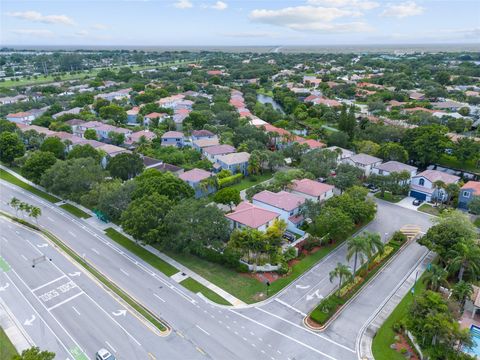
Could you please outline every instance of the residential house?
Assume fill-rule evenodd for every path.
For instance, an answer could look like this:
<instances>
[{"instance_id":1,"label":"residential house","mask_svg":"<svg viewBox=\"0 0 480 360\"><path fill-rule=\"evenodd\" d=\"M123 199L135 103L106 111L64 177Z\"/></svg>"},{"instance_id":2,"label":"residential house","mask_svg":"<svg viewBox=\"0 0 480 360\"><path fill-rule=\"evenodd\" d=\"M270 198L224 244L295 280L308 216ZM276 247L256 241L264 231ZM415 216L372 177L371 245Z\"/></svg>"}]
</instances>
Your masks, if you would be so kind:
<instances>
[{"instance_id":1,"label":"residential house","mask_svg":"<svg viewBox=\"0 0 480 360\"><path fill-rule=\"evenodd\" d=\"M107 100L107 101L120 100L125 98L128 99L130 98L130 93L132 89L130 88L126 88L128 89L123 89L114 91L112 92L99 94L95 96L95 99L101 98Z\"/></svg>"},{"instance_id":2,"label":"residential house","mask_svg":"<svg viewBox=\"0 0 480 360\"><path fill-rule=\"evenodd\" d=\"M435 182L440 181L446 185L459 182L460 178L457 176L436 170L426 170L413 177L412 178L410 186L410 196L420 200L429 201L436 199L443 201L447 199L447 195L444 189L440 189L435 187Z\"/></svg>"},{"instance_id":3,"label":"residential house","mask_svg":"<svg viewBox=\"0 0 480 360\"><path fill-rule=\"evenodd\" d=\"M77 115L81 112L82 108L78 107L76 107L68 110L62 111L53 115L52 116L53 119L56 119L61 116L67 114L72 114Z\"/></svg>"},{"instance_id":4,"label":"residential house","mask_svg":"<svg viewBox=\"0 0 480 360\"><path fill-rule=\"evenodd\" d=\"M155 133L151 131L147 130L142 130L129 134L125 141L125 144L129 145L133 145L138 143L143 140L142 139L149 142L156 138L157 137Z\"/></svg>"},{"instance_id":5,"label":"residential house","mask_svg":"<svg viewBox=\"0 0 480 360\"><path fill-rule=\"evenodd\" d=\"M205 186L202 186L202 182L207 182L209 178L213 178L214 174L208 171L201 169L195 168L185 172L179 175L179 178L186 182L194 189L196 198L199 198L203 196L207 195L216 191L216 187L212 184L205 183Z\"/></svg>"},{"instance_id":6,"label":"residential house","mask_svg":"<svg viewBox=\"0 0 480 360\"><path fill-rule=\"evenodd\" d=\"M201 138L203 139L194 140L192 143L193 148L203 154L204 149L210 147L214 146L219 145L219 141L218 138Z\"/></svg>"},{"instance_id":7,"label":"residential house","mask_svg":"<svg viewBox=\"0 0 480 360\"><path fill-rule=\"evenodd\" d=\"M143 124L146 126L148 126L156 119L158 119L158 122L161 123L169 116L168 114L164 113L153 112L144 116L143 120Z\"/></svg>"},{"instance_id":8,"label":"residential house","mask_svg":"<svg viewBox=\"0 0 480 360\"><path fill-rule=\"evenodd\" d=\"M166 163L162 161L150 157L144 156L142 158L145 168L148 169L152 168L162 172L170 172L177 176L183 173L184 171L183 169L177 166Z\"/></svg>"},{"instance_id":9,"label":"residential house","mask_svg":"<svg viewBox=\"0 0 480 360\"><path fill-rule=\"evenodd\" d=\"M297 228L303 223L303 217L300 213L300 207L304 204L306 199L302 196L284 191L276 193L266 190L254 195L252 199L253 204L266 209L280 214L280 219L284 220L287 225L287 229L296 233L303 235L303 232Z\"/></svg>"},{"instance_id":10,"label":"residential house","mask_svg":"<svg viewBox=\"0 0 480 360\"><path fill-rule=\"evenodd\" d=\"M193 130L191 134L191 135L193 141L203 139L208 139L217 138L217 135L208 130Z\"/></svg>"},{"instance_id":11,"label":"residential house","mask_svg":"<svg viewBox=\"0 0 480 360\"><path fill-rule=\"evenodd\" d=\"M302 196L306 199L318 202L324 201L334 196L334 186L309 179L301 179L299 180L293 180L292 184L289 187L291 193Z\"/></svg>"},{"instance_id":12,"label":"residential house","mask_svg":"<svg viewBox=\"0 0 480 360\"><path fill-rule=\"evenodd\" d=\"M28 99L28 97L24 95L20 94L12 97L4 97L0 98L0 105L3 105L16 103L22 101L27 101Z\"/></svg>"},{"instance_id":13,"label":"residential house","mask_svg":"<svg viewBox=\"0 0 480 360\"><path fill-rule=\"evenodd\" d=\"M462 209L468 210L468 207L470 203L474 198L475 197L480 197L480 182L476 181L469 181L463 185L460 190L458 202L458 207Z\"/></svg>"},{"instance_id":14,"label":"residential house","mask_svg":"<svg viewBox=\"0 0 480 360\"><path fill-rule=\"evenodd\" d=\"M184 145L184 135L182 132L174 131L169 131L165 133L164 133L161 138L161 146L170 146L183 147Z\"/></svg>"},{"instance_id":15,"label":"residential house","mask_svg":"<svg viewBox=\"0 0 480 360\"><path fill-rule=\"evenodd\" d=\"M372 169L372 173L379 175L387 176L393 173L397 173L406 172L410 174L410 179L406 183L410 183L412 177L417 174L418 168L400 162L394 161L389 161L384 163L383 163L376 166Z\"/></svg>"},{"instance_id":16,"label":"residential house","mask_svg":"<svg viewBox=\"0 0 480 360\"><path fill-rule=\"evenodd\" d=\"M382 159L366 154L361 153L352 156L343 160L344 163L352 165L360 169L364 172L365 177L369 176L373 168L381 164L382 163Z\"/></svg>"},{"instance_id":17,"label":"residential house","mask_svg":"<svg viewBox=\"0 0 480 360\"><path fill-rule=\"evenodd\" d=\"M211 162L215 163L217 160L219 156L223 156L229 154L235 153L237 151L236 150L233 146L225 144L221 144L223 145L217 145L205 147L203 150L203 154L205 157L207 159ZM202 140L197 140L200 141Z\"/></svg>"},{"instance_id":18,"label":"residential house","mask_svg":"<svg viewBox=\"0 0 480 360\"><path fill-rule=\"evenodd\" d=\"M233 153L220 156L217 157L217 164L219 164L219 168L224 170L228 170L232 172L232 174L239 173L246 175L248 174L248 161L250 157L250 154L246 152L241 152L237 153Z\"/></svg>"},{"instance_id":19,"label":"residential house","mask_svg":"<svg viewBox=\"0 0 480 360\"><path fill-rule=\"evenodd\" d=\"M425 94L419 92L413 91L414 92L410 92L409 97L412 100L420 101L425 100Z\"/></svg>"},{"instance_id":20,"label":"residential house","mask_svg":"<svg viewBox=\"0 0 480 360\"><path fill-rule=\"evenodd\" d=\"M110 132L124 135L126 140L132 133L131 129L122 128L107 124L103 124L94 128L97 134L97 138L101 140L109 140L110 138Z\"/></svg>"},{"instance_id":21,"label":"residential house","mask_svg":"<svg viewBox=\"0 0 480 360\"><path fill-rule=\"evenodd\" d=\"M132 125L137 125L137 116L139 113L140 108L137 106L136 106L129 110L127 110L127 124Z\"/></svg>"},{"instance_id":22,"label":"residential house","mask_svg":"<svg viewBox=\"0 0 480 360\"><path fill-rule=\"evenodd\" d=\"M237 206L234 211L224 216L231 221L231 229L236 229L249 228L256 229L260 231L265 231L273 224L274 220L279 218L280 214L273 211L267 210L263 208L250 203L246 201L244 201Z\"/></svg>"},{"instance_id":23,"label":"residential house","mask_svg":"<svg viewBox=\"0 0 480 360\"><path fill-rule=\"evenodd\" d=\"M34 115L28 112L19 112L15 113L11 113L6 115L6 119L11 122L24 124L29 125L30 125L33 120L35 119Z\"/></svg>"},{"instance_id":24,"label":"residential house","mask_svg":"<svg viewBox=\"0 0 480 360\"><path fill-rule=\"evenodd\" d=\"M354 155L355 154L353 151L339 147L335 146L330 146L332 147L328 147L324 150L327 150L335 152L338 154L338 161L341 161L346 159Z\"/></svg>"}]
</instances>

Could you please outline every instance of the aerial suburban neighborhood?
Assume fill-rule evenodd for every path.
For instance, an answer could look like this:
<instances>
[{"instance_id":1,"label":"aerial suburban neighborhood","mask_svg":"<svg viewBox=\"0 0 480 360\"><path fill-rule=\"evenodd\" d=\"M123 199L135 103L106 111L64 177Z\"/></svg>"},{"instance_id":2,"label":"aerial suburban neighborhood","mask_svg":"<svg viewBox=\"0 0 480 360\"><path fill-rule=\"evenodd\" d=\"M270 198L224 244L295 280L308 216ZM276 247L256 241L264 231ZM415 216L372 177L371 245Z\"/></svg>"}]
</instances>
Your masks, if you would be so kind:
<instances>
[{"instance_id":1,"label":"aerial suburban neighborhood","mask_svg":"<svg viewBox=\"0 0 480 360\"><path fill-rule=\"evenodd\" d=\"M315 0L288 3L167 1L119 3L109 22L99 14L114 2L99 1L94 12L89 4L40 1L28 5L6 0L1 16L0 83L0 360L124 360L146 359L394 360L409 359L456 360L480 359L480 52L478 32L471 34L455 26L479 28L480 4L462 0L462 6L431 1L394 2ZM169 36L151 37L157 21L172 29ZM420 34L417 41L393 29L404 24ZM457 9L466 26L454 19L448 28L443 25ZM361 34L377 30L378 39ZM436 32L424 30L428 19ZM232 31L242 25L247 33Z\"/></svg>"}]
</instances>

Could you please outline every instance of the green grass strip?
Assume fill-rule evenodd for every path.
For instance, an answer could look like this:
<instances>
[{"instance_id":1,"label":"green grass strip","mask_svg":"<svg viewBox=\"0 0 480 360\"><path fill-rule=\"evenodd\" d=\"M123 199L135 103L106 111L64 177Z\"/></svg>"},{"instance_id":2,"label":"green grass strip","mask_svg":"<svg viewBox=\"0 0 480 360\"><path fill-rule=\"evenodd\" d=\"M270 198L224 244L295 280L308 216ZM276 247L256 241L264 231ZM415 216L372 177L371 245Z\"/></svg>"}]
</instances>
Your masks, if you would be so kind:
<instances>
[{"instance_id":1,"label":"green grass strip","mask_svg":"<svg viewBox=\"0 0 480 360\"><path fill-rule=\"evenodd\" d=\"M74 357L75 360L89 360L85 353L77 346L75 346L75 347L69 350L70 354Z\"/></svg>"},{"instance_id":2,"label":"green grass strip","mask_svg":"<svg viewBox=\"0 0 480 360\"><path fill-rule=\"evenodd\" d=\"M18 354L14 346L11 342L7 335L6 335L4 331L0 326L0 359L11 360L14 356Z\"/></svg>"},{"instance_id":3,"label":"green grass strip","mask_svg":"<svg viewBox=\"0 0 480 360\"><path fill-rule=\"evenodd\" d=\"M55 203L60 201L61 200L57 198L26 183L16 177L3 169L0 169L0 179L7 181L28 191L50 202Z\"/></svg>"},{"instance_id":4,"label":"green grass strip","mask_svg":"<svg viewBox=\"0 0 480 360\"><path fill-rule=\"evenodd\" d=\"M60 206L60 207L77 217L80 218L90 218L91 216L85 212L71 204L66 203L61 205Z\"/></svg>"},{"instance_id":5,"label":"green grass strip","mask_svg":"<svg viewBox=\"0 0 480 360\"><path fill-rule=\"evenodd\" d=\"M10 267L8 263L5 259L0 256L0 269L4 272L6 272L10 270Z\"/></svg>"},{"instance_id":6,"label":"green grass strip","mask_svg":"<svg viewBox=\"0 0 480 360\"><path fill-rule=\"evenodd\" d=\"M161 331L164 332L168 330L167 326L154 314L149 310L135 300L88 263L73 250L54 235L47 230L43 230L34 225L27 222L21 219L18 219L5 213L1 212L1 214L9 218L44 234L74 260L91 274L99 281L111 290L134 309L148 321Z\"/></svg>"},{"instance_id":7,"label":"green grass strip","mask_svg":"<svg viewBox=\"0 0 480 360\"><path fill-rule=\"evenodd\" d=\"M200 293L207 298L212 301L219 304L226 305L232 305L228 301L213 291L209 289L194 279L190 277L180 282L180 284L191 291L195 293Z\"/></svg>"},{"instance_id":8,"label":"green grass strip","mask_svg":"<svg viewBox=\"0 0 480 360\"><path fill-rule=\"evenodd\" d=\"M129 239L114 229L112 228L106 228L105 231L106 235L117 243L136 255L142 259L153 267L160 271L169 277L179 272L179 270L173 266L164 261L154 254Z\"/></svg>"},{"instance_id":9,"label":"green grass strip","mask_svg":"<svg viewBox=\"0 0 480 360\"><path fill-rule=\"evenodd\" d=\"M405 360L405 356L395 350L390 348L391 344L395 343L395 338L396 334L393 328L394 325L405 318L412 303L414 298L414 295L409 291L393 311L377 332L373 339L372 347L373 355L376 360ZM423 282L423 275L417 281L415 289L415 296L420 296L421 293L425 291L425 285Z\"/></svg>"}]
</instances>

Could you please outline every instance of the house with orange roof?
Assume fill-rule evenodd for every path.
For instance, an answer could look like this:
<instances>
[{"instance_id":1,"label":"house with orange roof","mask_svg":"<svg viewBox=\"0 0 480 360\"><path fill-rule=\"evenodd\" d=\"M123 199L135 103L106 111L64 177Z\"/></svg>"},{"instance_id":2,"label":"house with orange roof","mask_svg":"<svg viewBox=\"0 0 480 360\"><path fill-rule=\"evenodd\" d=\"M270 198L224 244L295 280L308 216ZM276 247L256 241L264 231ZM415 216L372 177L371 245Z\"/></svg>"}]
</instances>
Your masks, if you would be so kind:
<instances>
[{"instance_id":1,"label":"house with orange roof","mask_svg":"<svg viewBox=\"0 0 480 360\"><path fill-rule=\"evenodd\" d=\"M279 218L280 214L273 211L268 210L245 201L237 206L234 211L224 216L231 222L231 228L234 229L250 228L259 230L260 231L266 231L268 227L272 225L275 220Z\"/></svg>"},{"instance_id":2,"label":"house with orange roof","mask_svg":"<svg viewBox=\"0 0 480 360\"><path fill-rule=\"evenodd\" d=\"M480 197L480 182L476 181L469 181L463 185L460 190L458 202L458 206L459 208L467 210L471 201L476 197Z\"/></svg>"}]
</instances>

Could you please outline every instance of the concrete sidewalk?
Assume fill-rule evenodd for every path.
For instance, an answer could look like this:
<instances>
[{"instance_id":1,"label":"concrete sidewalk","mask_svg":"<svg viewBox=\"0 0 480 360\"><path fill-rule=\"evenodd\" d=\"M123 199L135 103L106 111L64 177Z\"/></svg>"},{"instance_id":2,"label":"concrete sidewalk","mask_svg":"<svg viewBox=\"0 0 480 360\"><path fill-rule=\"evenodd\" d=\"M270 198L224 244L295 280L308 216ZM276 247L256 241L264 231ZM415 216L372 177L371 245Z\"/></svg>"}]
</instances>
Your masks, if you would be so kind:
<instances>
[{"instance_id":1,"label":"concrete sidewalk","mask_svg":"<svg viewBox=\"0 0 480 360\"><path fill-rule=\"evenodd\" d=\"M372 316L362 329L357 340L357 350L359 359L370 360L374 360L372 349L373 338L382 325L387 319L405 296L412 288L416 280L418 280L426 269L429 263L435 258L436 254L432 252L428 252L418 266L414 269L385 301L378 311Z\"/></svg>"},{"instance_id":2,"label":"concrete sidewalk","mask_svg":"<svg viewBox=\"0 0 480 360\"><path fill-rule=\"evenodd\" d=\"M6 305L0 297L0 327L1 327L16 349L18 353L20 353L25 350L35 345L33 341L24 330L21 325L10 311Z\"/></svg>"}]
</instances>

